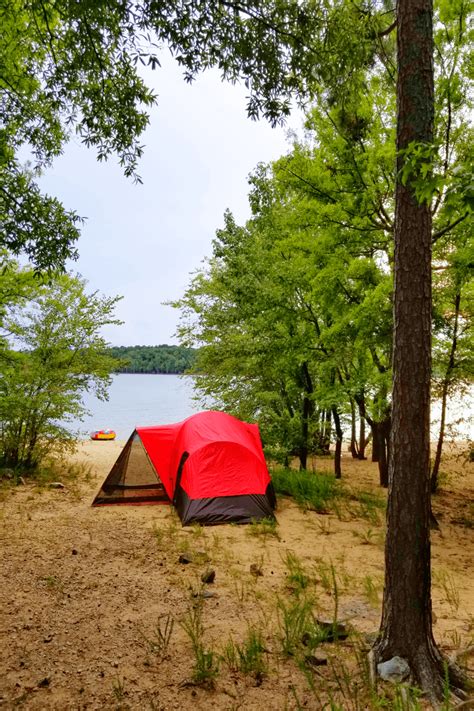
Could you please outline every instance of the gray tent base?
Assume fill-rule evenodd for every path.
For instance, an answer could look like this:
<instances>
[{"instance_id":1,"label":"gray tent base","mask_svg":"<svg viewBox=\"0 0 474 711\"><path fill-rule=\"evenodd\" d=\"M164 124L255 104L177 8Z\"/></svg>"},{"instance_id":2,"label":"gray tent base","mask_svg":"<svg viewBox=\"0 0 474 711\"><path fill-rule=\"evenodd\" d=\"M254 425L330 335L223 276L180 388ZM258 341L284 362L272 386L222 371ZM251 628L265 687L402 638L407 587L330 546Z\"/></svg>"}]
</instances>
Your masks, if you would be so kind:
<instances>
[{"instance_id":1,"label":"gray tent base","mask_svg":"<svg viewBox=\"0 0 474 711\"><path fill-rule=\"evenodd\" d=\"M194 499L190 498L180 486L173 502L181 519L183 526L198 523L205 525L217 525L227 523L245 524L264 519L274 519L275 497L272 483L270 483L265 494L253 494Z\"/></svg>"}]
</instances>

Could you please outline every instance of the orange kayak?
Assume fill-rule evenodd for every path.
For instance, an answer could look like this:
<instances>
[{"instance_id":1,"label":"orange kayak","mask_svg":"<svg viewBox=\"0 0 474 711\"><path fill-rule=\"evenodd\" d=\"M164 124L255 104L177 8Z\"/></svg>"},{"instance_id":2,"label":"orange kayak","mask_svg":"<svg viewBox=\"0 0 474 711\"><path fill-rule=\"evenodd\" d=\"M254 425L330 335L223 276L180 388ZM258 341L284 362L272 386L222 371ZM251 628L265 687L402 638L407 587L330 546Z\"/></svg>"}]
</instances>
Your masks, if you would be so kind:
<instances>
[{"instance_id":1,"label":"orange kayak","mask_svg":"<svg viewBox=\"0 0 474 711\"><path fill-rule=\"evenodd\" d=\"M99 430L91 433L91 440L114 440L116 436L115 431L110 429L105 429L103 430Z\"/></svg>"}]
</instances>

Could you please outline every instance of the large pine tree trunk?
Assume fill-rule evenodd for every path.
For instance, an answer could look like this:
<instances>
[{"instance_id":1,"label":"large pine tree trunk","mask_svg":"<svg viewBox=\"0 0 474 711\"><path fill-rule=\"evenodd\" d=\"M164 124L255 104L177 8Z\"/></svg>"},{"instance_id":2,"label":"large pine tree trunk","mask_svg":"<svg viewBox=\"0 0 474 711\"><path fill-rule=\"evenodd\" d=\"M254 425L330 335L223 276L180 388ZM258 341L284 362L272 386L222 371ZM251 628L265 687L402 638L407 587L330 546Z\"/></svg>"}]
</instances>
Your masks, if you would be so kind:
<instances>
[{"instance_id":1,"label":"large pine tree trunk","mask_svg":"<svg viewBox=\"0 0 474 711\"><path fill-rule=\"evenodd\" d=\"M429 433L431 342L431 214L429 205L417 203L410 180L405 187L397 178L395 231L394 339L392 421L389 473L389 490L385 555L385 585L380 636L374 652L377 660L386 660L396 655L406 659L410 666L414 680L433 698L442 699L442 658L435 644L432 631L430 548L430 446ZM397 150L403 150L413 141L430 144L432 140L434 103L433 74L432 0L397 0L398 79L397 84ZM398 172L402 160L398 152Z\"/></svg>"}]
</instances>

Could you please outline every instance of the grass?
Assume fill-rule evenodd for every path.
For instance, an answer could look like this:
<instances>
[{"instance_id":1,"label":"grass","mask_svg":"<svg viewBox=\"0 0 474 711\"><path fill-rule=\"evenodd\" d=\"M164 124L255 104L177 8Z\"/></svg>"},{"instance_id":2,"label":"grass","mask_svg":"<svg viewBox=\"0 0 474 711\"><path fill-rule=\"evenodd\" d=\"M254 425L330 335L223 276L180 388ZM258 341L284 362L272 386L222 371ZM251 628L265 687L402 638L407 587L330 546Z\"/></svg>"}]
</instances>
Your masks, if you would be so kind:
<instances>
[{"instance_id":1,"label":"grass","mask_svg":"<svg viewBox=\"0 0 474 711\"><path fill-rule=\"evenodd\" d=\"M267 671L266 650L263 642L262 631L253 627L248 627L247 636L241 644L235 643L231 637L225 646L222 658L231 672L240 672L246 675L251 675L261 678Z\"/></svg>"},{"instance_id":2,"label":"grass","mask_svg":"<svg viewBox=\"0 0 474 711\"><path fill-rule=\"evenodd\" d=\"M458 586L453 576L444 571L441 571L433 574L434 579L440 586L443 592L445 601L450 605L455 612L459 611L460 601L460 596Z\"/></svg>"},{"instance_id":3,"label":"grass","mask_svg":"<svg viewBox=\"0 0 474 711\"><path fill-rule=\"evenodd\" d=\"M355 501L355 505L349 505L348 507L352 514L358 518L362 518L366 520L373 526L379 526L382 522L385 514L386 506L386 500L384 496L377 492L364 491L350 492L351 504Z\"/></svg>"},{"instance_id":4,"label":"grass","mask_svg":"<svg viewBox=\"0 0 474 711\"><path fill-rule=\"evenodd\" d=\"M369 527L369 528L362 532L356 531L352 532L354 536L359 539L362 545L381 545L383 542L383 536L380 530L375 530Z\"/></svg>"},{"instance_id":5,"label":"grass","mask_svg":"<svg viewBox=\"0 0 474 711\"><path fill-rule=\"evenodd\" d=\"M193 681L197 684L203 684L212 685L219 671L219 656L214 650L206 649L203 638L204 634L204 630L202 617L203 609L203 598L199 598L189 605L187 612L185 616L180 623L182 628L188 636L191 641L194 655L194 667L192 675Z\"/></svg>"},{"instance_id":6,"label":"grass","mask_svg":"<svg viewBox=\"0 0 474 711\"><path fill-rule=\"evenodd\" d=\"M380 594L384 584L375 582L370 575L366 575L363 580L363 587L365 596L370 605L375 608L378 608L380 604Z\"/></svg>"},{"instance_id":7,"label":"grass","mask_svg":"<svg viewBox=\"0 0 474 711\"><path fill-rule=\"evenodd\" d=\"M116 701L120 703L124 700L126 695L125 688L123 680L122 681L118 675L112 682L112 690Z\"/></svg>"},{"instance_id":8,"label":"grass","mask_svg":"<svg viewBox=\"0 0 474 711\"><path fill-rule=\"evenodd\" d=\"M153 629L150 638L140 630L139 631L141 636L148 650L152 653L157 655L160 660L164 659L167 655L170 642L174 626L174 618L169 614L159 617Z\"/></svg>"},{"instance_id":9,"label":"grass","mask_svg":"<svg viewBox=\"0 0 474 711\"><path fill-rule=\"evenodd\" d=\"M296 656L304 644L311 649L315 647L319 641L318 629L314 622L313 609L313 601L308 598L304 598L288 601L282 598L278 598L277 604L278 624L278 636L281 652L284 657L289 657Z\"/></svg>"},{"instance_id":10,"label":"grass","mask_svg":"<svg viewBox=\"0 0 474 711\"><path fill-rule=\"evenodd\" d=\"M265 539L269 537L274 537L279 540L280 539L277 528L278 524L276 518L264 518L259 520L254 520L248 525L247 530L249 535L257 536L261 537Z\"/></svg>"},{"instance_id":11,"label":"grass","mask_svg":"<svg viewBox=\"0 0 474 711\"><path fill-rule=\"evenodd\" d=\"M287 571L286 586L297 596L307 589L311 581L311 579L304 569L301 561L295 554L288 550L284 561L288 572Z\"/></svg>"},{"instance_id":12,"label":"grass","mask_svg":"<svg viewBox=\"0 0 474 711\"><path fill-rule=\"evenodd\" d=\"M336 510L337 506L336 502L343 494L342 488L333 476L304 471L299 472L291 469L277 468L272 471L272 481L277 494L291 496L300 506L318 513L326 513Z\"/></svg>"}]
</instances>

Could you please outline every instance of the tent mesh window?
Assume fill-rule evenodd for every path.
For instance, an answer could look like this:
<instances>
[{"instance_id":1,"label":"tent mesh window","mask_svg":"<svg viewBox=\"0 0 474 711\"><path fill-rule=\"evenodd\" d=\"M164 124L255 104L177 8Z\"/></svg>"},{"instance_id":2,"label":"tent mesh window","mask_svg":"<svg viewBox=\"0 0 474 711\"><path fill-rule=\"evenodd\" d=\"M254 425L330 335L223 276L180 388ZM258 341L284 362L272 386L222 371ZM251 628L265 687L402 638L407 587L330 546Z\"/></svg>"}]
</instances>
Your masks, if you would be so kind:
<instances>
[{"instance_id":1,"label":"tent mesh window","mask_svg":"<svg viewBox=\"0 0 474 711\"><path fill-rule=\"evenodd\" d=\"M119 503L138 503L143 502L152 503L170 502L166 492L138 434L134 432L125 446L95 500L93 505Z\"/></svg>"}]
</instances>

